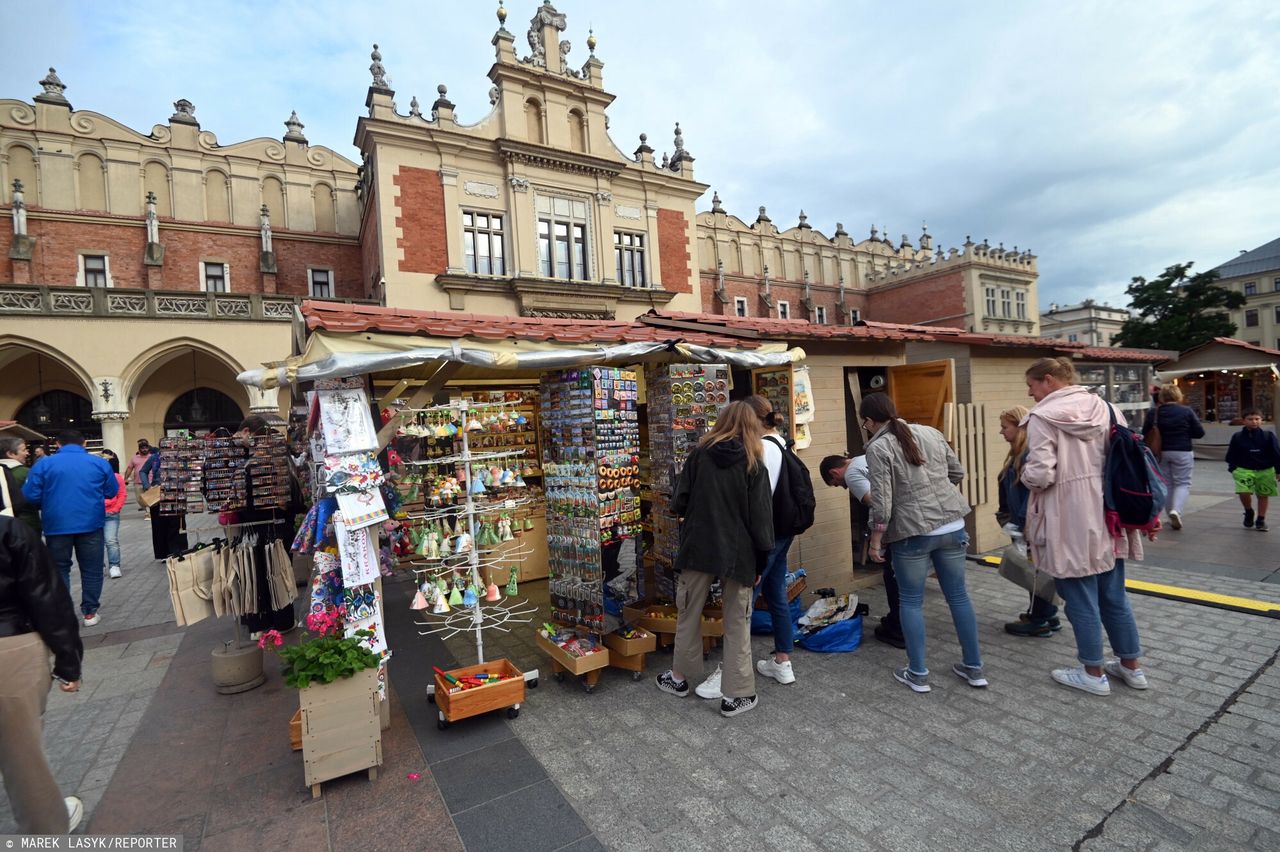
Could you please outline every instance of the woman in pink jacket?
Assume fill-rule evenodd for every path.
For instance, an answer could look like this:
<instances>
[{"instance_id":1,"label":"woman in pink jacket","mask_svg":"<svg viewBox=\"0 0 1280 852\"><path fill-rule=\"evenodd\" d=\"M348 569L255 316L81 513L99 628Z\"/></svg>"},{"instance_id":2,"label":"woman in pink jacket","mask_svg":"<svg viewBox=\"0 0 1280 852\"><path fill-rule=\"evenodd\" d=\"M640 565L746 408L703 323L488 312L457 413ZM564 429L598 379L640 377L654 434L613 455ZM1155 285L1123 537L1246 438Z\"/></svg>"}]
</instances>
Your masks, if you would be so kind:
<instances>
[{"instance_id":1,"label":"woman in pink jacket","mask_svg":"<svg viewBox=\"0 0 1280 852\"><path fill-rule=\"evenodd\" d=\"M1025 533L1036 566L1053 577L1075 635L1081 668L1055 669L1051 675L1056 682L1097 695L1110 694L1109 676L1119 678L1132 688L1147 689L1147 680L1139 664L1141 649L1136 623L1125 591L1124 555L1141 558L1137 536L1113 540L1106 526L1103 502L1103 474L1111 421L1108 403L1077 384L1075 370L1069 358L1040 358L1026 372L1026 384L1036 404L1025 421L1029 453L1020 478L1030 491ZM1119 660L1105 661L1102 643L1103 627Z\"/></svg>"},{"instance_id":2,"label":"woman in pink jacket","mask_svg":"<svg viewBox=\"0 0 1280 852\"><path fill-rule=\"evenodd\" d=\"M120 513L126 500L126 485L124 477L120 473L118 456L111 449L105 449L101 452L111 467L117 481L118 489L116 496L105 501L105 511L104 538L107 552L108 574L110 578L119 578L123 575L120 566L121 558L119 541Z\"/></svg>"}]
</instances>

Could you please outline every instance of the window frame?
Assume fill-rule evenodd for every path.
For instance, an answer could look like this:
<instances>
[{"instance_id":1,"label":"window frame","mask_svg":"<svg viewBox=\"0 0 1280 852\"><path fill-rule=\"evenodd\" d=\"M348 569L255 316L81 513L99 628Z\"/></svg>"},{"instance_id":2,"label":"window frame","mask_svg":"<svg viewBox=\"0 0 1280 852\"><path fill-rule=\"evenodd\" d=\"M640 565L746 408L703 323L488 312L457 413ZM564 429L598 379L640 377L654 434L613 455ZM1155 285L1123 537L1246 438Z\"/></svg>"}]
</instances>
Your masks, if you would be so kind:
<instances>
[{"instance_id":1,"label":"window frame","mask_svg":"<svg viewBox=\"0 0 1280 852\"><path fill-rule=\"evenodd\" d=\"M777 300L777 313L779 319L787 320L791 319L790 302L786 300Z\"/></svg>"},{"instance_id":2,"label":"window frame","mask_svg":"<svg viewBox=\"0 0 1280 852\"><path fill-rule=\"evenodd\" d=\"M1273 278L1273 292L1280 292L1280 277Z\"/></svg>"},{"instance_id":3,"label":"window frame","mask_svg":"<svg viewBox=\"0 0 1280 852\"><path fill-rule=\"evenodd\" d=\"M509 221L506 211L486 210L475 208L462 208L461 214L463 245L463 267L467 274L500 277L507 276L506 265L507 250L505 225ZM489 271L480 271L480 254L477 250L482 236L485 240L489 251L486 259L489 265ZM486 217L489 224L483 227L479 225L477 217ZM472 252L467 251L468 237L471 237ZM495 219L500 223L497 227L492 226ZM494 269L498 265L502 265L500 270ZM467 217L471 217L469 225Z\"/></svg>"},{"instance_id":4,"label":"window frame","mask_svg":"<svg viewBox=\"0 0 1280 852\"><path fill-rule=\"evenodd\" d=\"M647 236L646 232L623 229L615 229L613 233L614 245L615 271L619 285L634 289L651 289L647 272ZM632 275L633 283L628 283L625 272ZM632 243L628 245L624 239L632 239ZM628 262L629 268L624 266L624 259ZM639 280L635 281L637 275Z\"/></svg>"},{"instance_id":5,"label":"window frame","mask_svg":"<svg viewBox=\"0 0 1280 852\"><path fill-rule=\"evenodd\" d=\"M336 292L334 276L334 272L332 268L322 267L308 267L307 273L308 277L308 291L310 298L319 299L331 299L336 297ZM315 273L324 273L327 277L326 287L329 292L324 295L317 295L315 285Z\"/></svg>"},{"instance_id":6,"label":"window frame","mask_svg":"<svg viewBox=\"0 0 1280 852\"><path fill-rule=\"evenodd\" d=\"M1000 302L1000 319L1013 319L1012 298L1012 288L1000 288L999 294Z\"/></svg>"},{"instance_id":7,"label":"window frame","mask_svg":"<svg viewBox=\"0 0 1280 852\"><path fill-rule=\"evenodd\" d=\"M595 280L592 267L592 207L585 199L568 194L548 193L536 193L534 203L535 241L539 276L550 280L588 283ZM556 213L556 201L564 201L569 213ZM583 214L580 219L573 211L574 205L582 205ZM540 210L540 203L545 198L548 203L548 211ZM563 247L564 259L560 259L560 248ZM560 275L562 265L567 274ZM563 225L563 237L559 227Z\"/></svg>"},{"instance_id":8,"label":"window frame","mask_svg":"<svg viewBox=\"0 0 1280 852\"><path fill-rule=\"evenodd\" d=\"M1278 304L1273 306L1273 313L1274 311L1273 321L1278 325L1280 325L1280 304Z\"/></svg>"},{"instance_id":9,"label":"window frame","mask_svg":"<svg viewBox=\"0 0 1280 852\"><path fill-rule=\"evenodd\" d=\"M850 309L850 323L855 324L861 321L861 309Z\"/></svg>"},{"instance_id":10,"label":"window frame","mask_svg":"<svg viewBox=\"0 0 1280 852\"><path fill-rule=\"evenodd\" d=\"M1028 307L1027 292L1022 289L1016 289L1014 292L1015 314L1015 318L1019 320L1028 320Z\"/></svg>"},{"instance_id":11,"label":"window frame","mask_svg":"<svg viewBox=\"0 0 1280 852\"><path fill-rule=\"evenodd\" d=\"M230 264L226 260L216 259L200 260L200 279L201 291L206 293L223 294L231 293L230 272ZM222 273L222 290L209 290L209 276L208 271L210 266L220 266Z\"/></svg>"},{"instance_id":12,"label":"window frame","mask_svg":"<svg viewBox=\"0 0 1280 852\"><path fill-rule=\"evenodd\" d=\"M740 318L750 317L748 301L745 297L738 296L734 298L734 315Z\"/></svg>"},{"instance_id":13,"label":"window frame","mask_svg":"<svg viewBox=\"0 0 1280 852\"><path fill-rule=\"evenodd\" d=\"M986 316L990 318L995 318L998 316L997 311L997 288L989 286L985 288L985 296Z\"/></svg>"},{"instance_id":14,"label":"window frame","mask_svg":"<svg viewBox=\"0 0 1280 852\"><path fill-rule=\"evenodd\" d=\"M826 307L819 305L814 307L814 324L824 325L827 324Z\"/></svg>"},{"instance_id":15,"label":"window frame","mask_svg":"<svg viewBox=\"0 0 1280 852\"><path fill-rule=\"evenodd\" d=\"M109 289L114 286L110 270L110 257L108 253L103 251L82 251L78 253L77 274L77 286L99 289ZM103 277L103 284L89 284L89 278L88 259L101 259L103 263L101 270L94 270L95 277L100 272Z\"/></svg>"},{"instance_id":16,"label":"window frame","mask_svg":"<svg viewBox=\"0 0 1280 852\"><path fill-rule=\"evenodd\" d=\"M1258 295L1257 281L1251 281L1242 283L1242 292L1246 297Z\"/></svg>"},{"instance_id":17,"label":"window frame","mask_svg":"<svg viewBox=\"0 0 1280 852\"><path fill-rule=\"evenodd\" d=\"M1260 323L1260 318L1258 308L1253 308L1244 310L1244 327L1249 328L1259 327Z\"/></svg>"}]
</instances>

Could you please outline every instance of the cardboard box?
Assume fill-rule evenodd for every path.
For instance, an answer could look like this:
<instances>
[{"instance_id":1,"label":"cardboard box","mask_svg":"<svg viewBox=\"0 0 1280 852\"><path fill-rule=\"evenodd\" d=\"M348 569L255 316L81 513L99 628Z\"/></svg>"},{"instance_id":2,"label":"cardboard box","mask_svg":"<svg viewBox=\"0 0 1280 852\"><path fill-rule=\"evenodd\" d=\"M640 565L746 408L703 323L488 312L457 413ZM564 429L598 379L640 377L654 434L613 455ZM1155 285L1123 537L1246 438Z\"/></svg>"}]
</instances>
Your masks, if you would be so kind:
<instances>
[{"instance_id":1,"label":"cardboard box","mask_svg":"<svg viewBox=\"0 0 1280 852\"><path fill-rule=\"evenodd\" d=\"M609 661L609 651L607 647L602 648L594 653L581 657L572 656L538 632L536 639L538 646L565 670L575 675L580 675L607 666Z\"/></svg>"}]
</instances>

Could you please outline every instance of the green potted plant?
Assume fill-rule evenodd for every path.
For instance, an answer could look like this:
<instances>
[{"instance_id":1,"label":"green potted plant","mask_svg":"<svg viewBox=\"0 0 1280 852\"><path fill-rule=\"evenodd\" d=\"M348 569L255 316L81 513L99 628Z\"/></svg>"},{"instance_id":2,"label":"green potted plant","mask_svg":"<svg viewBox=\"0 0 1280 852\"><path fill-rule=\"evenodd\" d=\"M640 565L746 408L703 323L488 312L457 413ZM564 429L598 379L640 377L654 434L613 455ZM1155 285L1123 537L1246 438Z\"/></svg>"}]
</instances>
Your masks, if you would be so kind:
<instances>
[{"instance_id":1,"label":"green potted plant","mask_svg":"<svg viewBox=\"0 0 1280 852\"><path fill-rule=\"evenodd\" d=\"M380 657L360 642L373 634L363 629L348 637L343 634L342 613L335 610L323 613L313 613L307 617L308 637L298 644L286 644L278 630L265 632L259 642L260 647L276 651L286 663L283 672L285 684L299 689L300 703L299 720L306 781L315 797L319 796L321 782L357 771L368 770L370 779L376 777L376 767L382 763L378 670Z\"/></svg>"}]
</instances>

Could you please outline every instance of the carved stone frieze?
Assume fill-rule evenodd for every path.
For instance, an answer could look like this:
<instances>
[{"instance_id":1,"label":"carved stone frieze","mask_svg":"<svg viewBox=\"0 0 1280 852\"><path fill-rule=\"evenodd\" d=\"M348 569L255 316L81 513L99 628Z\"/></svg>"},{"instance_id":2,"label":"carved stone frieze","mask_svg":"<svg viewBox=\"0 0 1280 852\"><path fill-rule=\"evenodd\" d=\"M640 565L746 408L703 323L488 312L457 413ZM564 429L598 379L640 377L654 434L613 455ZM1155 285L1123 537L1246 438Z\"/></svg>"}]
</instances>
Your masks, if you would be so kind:
<instances>
[{"instance_id":1,"label":"carved stone frieze","mask_svg":"<svg viewBox=\"0 0 1280 852\"><path fill-rule=\"evenodd\" d=\"M107 309L109 313L116 314L145 315L147 311L147 300L145 295L107 293Z\"/></svg>"},{"instance_id":2,"label":"carved stone frieze","mask_svg":"<svg viewBox=\"0 0 1280 852\"><path fill-rule=\"evenodd\" d=\"M220 297L215 300L215 312L218 317L250 318L251 313L251 305L248 298L232 298Z\"/></svg>"},{"instance_id":3,"label":"carved stone frieze","mask_svg":"<svg viewBox=\"0 0 1280 852\"><path fill-rule=\"evenodd\" d=\"M465 194L478 197L491 198L497 198L499 195L499 190L497 186L485 182L468 180L463 183L463 190Z\"/></svg>"},{"instance_id":4,"label":"carved stone frieze","mask_svg":"<svg viewBox=\"0 0 1280 852\"><path fill-rule=\"evenodd\" d=\"M622 205L620 204L615 206L615 215L619 218L634 220L640 220L644 218L644 211L637 207Z\"/></svg>"},{"instance_id":5,"label":"carved stone frieze","mask_svg":"<svg viewBox=\"0 0 1280 852\"><path fill-rule=\"evenodd\" d=\"M93 296L89 293L53 293L51 297L51 306L54 313L69 313L88 314L93 312Z\"/></svg>"},{"instance_id":6,"label":"carved stone frieze","mask_svg":"<svg viewBox=\"0 0 1280 852\"><path fill-rule=\"evenodd\" d=\"M515 192L525 193L529 191L530 187L530 181L525 178L512 176L507 181Z\"/></svg>"},{"instance_id":7,"label":"carved stone frieze","mask_svg":"<svg viewBox=\"0 0 1280 852\"><path fill-rule=\"evenodd\" d=\"M38 313L42 311L43 307L40 293L24 289L8 289L0 290L0 312L9 313Z\"/></svg>"},{"instance_id":8,"label":"carved stone frieze","mask_svg":"<svg viewBox=\"0 0 1280 852\"><path fill-rule=\"evenodd\" d=\"M208 303L204 297L194 296L162 296L156 296L155 302L157 315L187 317L208 315Z\"/></svg>"}]
</instances>

